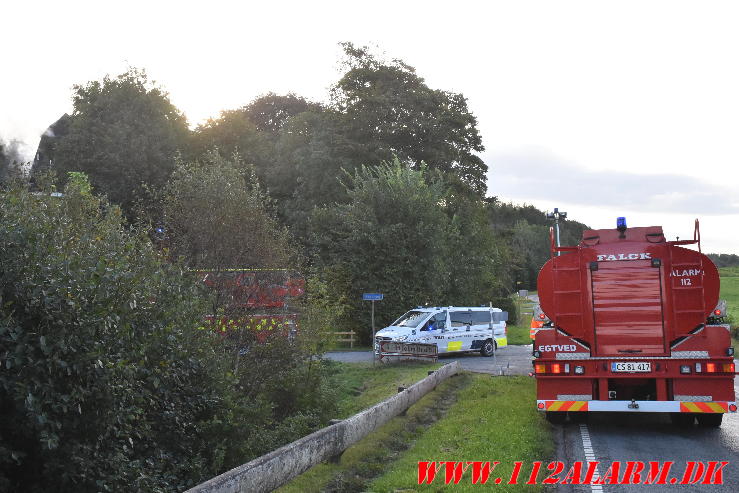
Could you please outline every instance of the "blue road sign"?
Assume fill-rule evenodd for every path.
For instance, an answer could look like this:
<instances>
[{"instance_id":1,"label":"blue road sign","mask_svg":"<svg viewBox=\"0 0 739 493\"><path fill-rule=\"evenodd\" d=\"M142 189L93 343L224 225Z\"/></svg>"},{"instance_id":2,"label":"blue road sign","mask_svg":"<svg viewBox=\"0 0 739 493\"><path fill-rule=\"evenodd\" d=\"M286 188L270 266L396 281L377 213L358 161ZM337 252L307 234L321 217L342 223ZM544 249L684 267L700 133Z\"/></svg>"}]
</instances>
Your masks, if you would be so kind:
<instances>
[{"instance_id":1,"label":"blue road sign","mask_svg":"<svg viewBox=\"0 0 739 493\"><path fill-rule=\"evenodd\" d=\"M383 300L383 294L379 293L363 293L363 300L368 301L376 301Z\"/></svg>"}]
</instances>

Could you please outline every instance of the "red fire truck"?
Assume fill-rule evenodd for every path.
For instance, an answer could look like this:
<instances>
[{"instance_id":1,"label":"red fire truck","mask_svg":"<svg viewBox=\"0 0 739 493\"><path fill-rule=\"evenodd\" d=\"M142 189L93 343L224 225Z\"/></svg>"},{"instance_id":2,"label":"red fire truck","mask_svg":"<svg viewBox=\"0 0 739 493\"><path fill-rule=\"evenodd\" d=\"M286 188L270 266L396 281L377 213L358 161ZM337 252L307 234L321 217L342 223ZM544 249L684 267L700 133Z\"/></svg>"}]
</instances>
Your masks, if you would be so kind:
<instances>
[{"instance_id":1,"label":"red fire truck","mask_svg":"<svg viewBox=\"0 0 739 493\"><path fill-rule=\"evenodd\" d=\"M291 337L295 333L299 316L296 304L305 292L305 280L299 273L285 269L223 269L219 270L197 270L198 277L213 292L214 312L222 312L218 315L213 314L205 317L205 327L213 328L225 336L229 336L240 330L248 330L253 332L258 342L264 342L270 334L277 333Z\"/></svg>"},{"instance_id":2,"label":"red fire truck","mask_svg":"<svg viewBox=\"0 0 739 493\"><path fill-rule=\"evenodd\" d=\"M735 372L729 326L723 323L723 309L716 308L719 294L719 274L711 260L700 252L700 233L697 219L693 240L667 241L660 226L627 228L625 218L618 218L617 229L587 230L576 247L556 247L550 238L553 257L541 269L538 279L538 293L542 310L552 322L552 328L537 330L533 350L534 375L537 381L537 407L551 422L562 423L569 414L571 420L586 418L589 412L667 412L675 424L690 426L697 420L702 426L720 426L724 413L737 411L733 384ZM696 245L698 250L687 249L686 245Z\"/></svg>"}]
</instances>

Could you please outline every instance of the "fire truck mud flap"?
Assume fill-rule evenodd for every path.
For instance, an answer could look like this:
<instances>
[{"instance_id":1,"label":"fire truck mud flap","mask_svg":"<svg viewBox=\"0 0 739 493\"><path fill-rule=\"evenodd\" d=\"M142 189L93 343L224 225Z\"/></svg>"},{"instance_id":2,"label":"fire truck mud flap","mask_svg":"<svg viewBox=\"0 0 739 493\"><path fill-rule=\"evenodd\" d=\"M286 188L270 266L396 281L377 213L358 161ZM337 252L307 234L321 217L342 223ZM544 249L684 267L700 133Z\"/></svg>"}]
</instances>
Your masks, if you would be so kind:
<instances>
[{"instance_id":1,"label":"fire truck mud flap","mask_svg":"<svg viewBox=\"0 0 739 493\"><path fill-rule=\"evenodd\" d=\"M679 413L737 413L737 407L736 402L717 401L707 402L661 401L633 401L622 400L600 401L575 401L537 400L537 407L538 411L599 412L656 412Z\"/></svg>"}]
</instances>

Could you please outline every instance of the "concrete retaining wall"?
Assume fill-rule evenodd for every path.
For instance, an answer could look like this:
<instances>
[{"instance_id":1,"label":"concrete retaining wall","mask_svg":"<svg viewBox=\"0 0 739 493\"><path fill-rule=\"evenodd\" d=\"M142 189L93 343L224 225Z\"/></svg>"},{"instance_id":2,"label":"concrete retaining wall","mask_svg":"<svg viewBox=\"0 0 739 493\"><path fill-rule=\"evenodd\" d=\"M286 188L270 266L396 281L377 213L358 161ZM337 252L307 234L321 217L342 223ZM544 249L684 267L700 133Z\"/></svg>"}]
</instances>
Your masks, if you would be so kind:
<instances>
[{"instance_id":1,"label":"concrete retaining wall","mask_svg":"<svg viewBox=\"0 0 739 493\"><path fill-rule=\"evenodd\" d=\"M455 361L446 365L412 386L392 397L345 420L322 429L272 452L231 470L191 489L187 493L257 493L272 491L315 465L339 454L362 438L411 406L443 380L457 373L460 369L459 363Z\"/></svg>"}]
</instances>

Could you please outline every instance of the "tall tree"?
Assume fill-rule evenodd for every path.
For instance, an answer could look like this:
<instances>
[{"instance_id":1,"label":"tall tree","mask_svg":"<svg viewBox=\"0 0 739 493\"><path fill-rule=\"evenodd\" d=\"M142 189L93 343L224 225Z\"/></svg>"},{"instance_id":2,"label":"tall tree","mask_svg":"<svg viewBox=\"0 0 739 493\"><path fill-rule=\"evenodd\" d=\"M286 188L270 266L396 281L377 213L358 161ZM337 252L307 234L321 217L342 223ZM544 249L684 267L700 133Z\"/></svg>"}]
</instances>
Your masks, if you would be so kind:
<instances>
[{"instance_id":1,"label":"tall tree","mask_svg":"<svg viewBox=\"0 0 739 493\"><path fill-rule=\"evenodd\" d=\"M346 72L332 89L332 103L345 117L346 130L351 139L366 146L366 156L359 155L358 159L364 164L372 164L373 153L380 153L386 158L393 153L418 168L423 161L431 170L437 169L458 176L480 199L485 195L487 167L476 153L484 150L475 117L468 109L466 98L461 94L429 88L413 67L400 60L384 61L375 56L365 47L359 48L349 43L343 43Z\"/></svg>"},{"instance_id":2,"label":"tall tree","mask_svg":"<svg viewBox=\"0 0 739 493\"><path fill-rule=\"evenodd\" d=\"M155 188L162 187L175 167L175 155L184 145L189 132L185 116L170 102L167 93L150 82L143 71L131 70L114 78L107 76L102 80L75 86L73 99L74 109L67 134L61 137L51 157L61 178L69 171L82 171L88 174L95 189L107 195L112 202L120 204L126 213L131 214L133 204L144 195L144 184Z\"/></svg>"},{"instance_id":3,"label":"tall tree","mask_svg":"<svg viewBox=\"0 0 739 493\"><path fill-rule=\"evenodd\" d=\"M448 184L427 174L425 167L415 170L412 165L395 158L393 162L371 167L363 166L344 179L349 202L315 209L312 219L312 249L334 300L343 300L348 306L345 324L355 329L358 319L365 328L370 326L367 314L360 300L361 292L378 290L386 294L378 318L378 324L387 323L411 307L421 304L444 305L458 304L468 306L497 300L506 289L500 252L487 224L486 212L482 201L451 196Z\"/></svg>"},{"instance_id":4,"label":"tall tree","mask_svg":"<svg viewBox=\"0 0 739 493\"><path fill-rule=\"evenodd\" d=\"M217 152L211 151L198 161L180 164L164 190L163 211L168 246L175 257L183 257L190 267L201 269L252 268L285 268L294 267L296 257L289 235L269 214L266 207L268 198L261 188L251 168L243 163L238 154L227 160Z\"/></svg>"}]
</instances>

